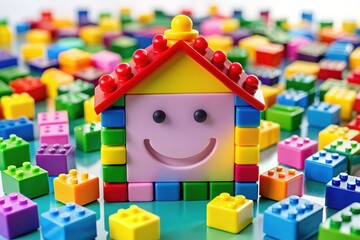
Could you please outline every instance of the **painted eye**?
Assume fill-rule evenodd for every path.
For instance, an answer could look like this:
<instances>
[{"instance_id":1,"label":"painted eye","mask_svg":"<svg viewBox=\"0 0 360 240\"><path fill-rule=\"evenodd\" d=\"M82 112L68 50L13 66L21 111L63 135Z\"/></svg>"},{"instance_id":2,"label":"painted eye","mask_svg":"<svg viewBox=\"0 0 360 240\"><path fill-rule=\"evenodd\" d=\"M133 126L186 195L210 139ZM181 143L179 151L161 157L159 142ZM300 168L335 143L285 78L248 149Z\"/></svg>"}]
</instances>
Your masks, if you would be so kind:
<instances>
[{"instance_id":1,"label":"painted eye","mask_svg":"<svg viewBox=\"0 0 360 240\"><path fill-rule=\"evenodd\" d=\"M195 121L200 122L198 123L204 122L207 118L207 113L202 109L198 109L200 110L196 110L194 113L194 117Z\"/></svg>"},{"instance_id":2,"label":"painted eye","mask_svg":"<svg viewBox=\"0 0 360 240\"><path fill-rule=\"evenodd\" d=\"M159 123L161 123L165 121L166 117L166 115L164 111L160 110L156 110L153 114L153 118L154 122Z\"/></svg>"}]
</instances>

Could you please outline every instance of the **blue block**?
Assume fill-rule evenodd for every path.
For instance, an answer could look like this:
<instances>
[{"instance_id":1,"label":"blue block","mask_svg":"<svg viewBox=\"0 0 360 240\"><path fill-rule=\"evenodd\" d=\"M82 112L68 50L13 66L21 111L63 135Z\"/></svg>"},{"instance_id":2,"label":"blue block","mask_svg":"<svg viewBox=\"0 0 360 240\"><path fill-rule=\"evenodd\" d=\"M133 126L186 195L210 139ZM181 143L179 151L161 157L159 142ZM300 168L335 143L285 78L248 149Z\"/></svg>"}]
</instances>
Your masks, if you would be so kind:
<instances>
[{"instance_id":1,"label":"blue block","mask_svg":"<svg viewBox=\"0 0 360 240\"><path fill-rule=\"evenodd\" d=\"M235 182L235 195L244 195L247 199L251 199L252 200L257 201L258 197L258 183L256 182Z\"/></svg>"},{"instance_id":2,"label":"blue block","mask_svg":"<svg viewBox=\"0 0 360 240\"><path fill-rule=\"evenodd\" d=\"M339 42L333 42L328 48L325 54L325 58L328 59L335 60L339 60L346 61L348 64L349 60L349 56L353 50L354 48L352 44L351 43Z\"/></svg>"},{"instance_id":3,"label":"blue block","mask_svg":"<svg viewBox=\"0 0 360 240\"><path fill-rule=\"evenodd\" d=\"M54 44L50 46L47 49L47 57L50 59L54 60L58 60L59 55L60 53L69 49L67 46L56 44Z\"/></svg>"},{"instance_id":4,"label":"blue block","mask_svg":"<svg viewBox=\"0 0 360 240\"><path fill-rule=\"evenodd\" d=\"M324 150L314 154L305 160L305 177L318 182L327 183L334 177L338 175L342 172L347 171L347 163L348 161L346 156L340 155L337 153L331 153Z\"/></svg>"},{"instance_id":5,"label":"blue block","mask_svg":"<svg viewBox=\"0 0 360 240\"><path fill-rule=\"evenodd\" d=\"M309 31L310 30L300 29L293 29L288 31L289 35L294 38L299 37L305 37L310 39L311 40L315 40L316 38L315 34L314 33Z\"/></svg>"},{"instance_id":6,"label":"blue block","mask_svg":"<svg viewBox=\"0 0 360 240\"><path fill-rule=\"evenodd\" d=\"M275 204L274 204L265 210L264 215L263 232L269 236L278 239L294 240L301 239L307 239L318 232L319 224L322 222L323 208L320 204L317 204L296 196L291 196Z\"/></svg>"},{"instance_id":7,"label":"blue block","mask_svg":"<svg viewBox=\"0 0 360 240\"><path fill-rule=\"evenodd\" d=\"M31 28L29 23L23 22L19 23L17 23L15 27L16 28L16 32L19 34L23 34L30 30L30 28Z\"/></svg>"},{"instance_id":8,"label":"blue block","mask_svg":"<svg viewBox=\"0 0 360 240\"><path fill-rule=\"evenodd\" d=\"M240 97L236 95L235 96L235 106L244 107L251 107L251 105L245 101L245 100Z\"/></svg>"},{"instance_id":9,"label":"blue block","mask_svg":"<svg viewBox=\"0 0 360 240\"><path fill-rule=\"evenodd\" d=\"M351 176L346 173L341 173L338 177L334 177L331 181L328 182L326 186L325 199L325 205L328 207L340 210L355 202L360 202L360 177Z\"/></svg>"},{"instance_id":10,"label":"blue block","mask_svg":"<svg viewBox=\"0 0 360 240\"><path fill-rule=\"evenodd\" d=\"M303 108L307 108L308 106L309 100L308 93L304 91L300 90L288 89L281 93L277 96L277 103L282 105L291 106L298 106Z\"/></svg>"},{"instance_id":11,"label":"blue block","mask_svg":"<svg viewBox=\"0 0 360 240\"><path fill-rule=\"evenodd\" d=\"M96 213L88 209L73 203L67 203L66 205L59 208L52 208L48 211L42 214L40 218L42 235L44 239L59 240L67 239L70 240L84 240L95 239L97 235L96 228Z\"/></svg>"},{"instance_id":12,"label":"blue block","mask_svg":"<svg viewBox=\"0 0 360 240\"><path fill-rule=\"evenodd\" d=\"M147 32L143 33L140 32L133 35L133 37L137 40L138 48L142 48L144 49L151 45L153 40L154 34L146 33Z\"/></svg>"},{"instance_id":13,"label":"blue block","mask_svg":"<svg viewBox=\"0 0 360 240\"><path fill-rule=\"evenodd\" d=\"M180 200L180 183L178 182L156 182L155 185L155 200L158 201L176 201Z\"/></svg>"},{"instance_id":14,"label":"blue block","mask_svg":"<svg viewBox=\"0 0 360 240\"><path fill-rule=\"evenodd\" d=\"M309 107L307 111L307 115L309 126L319 127L320 128L324 128L332 124L339 124L340 122L340 105L335 104L331 104L324 102L318 102L320 103L315 103Z\"/></svg>"},{"instance_id":15,"label":"blue block","mask_svg":"<svg viewBox=\"0 0 360 240\"><path fill-rule=\"evenodd\" d=\"M236 107L236 118L235 122L236 126L243 127L256 127L260 126L260 111L252 107Z\"/></svg>"},{"instance_id":16,"label":"blue block","mask_svg":"<svg viewBox=\"0 0 360 240\"><path fill-rule=\"evenodd\" d=\"M28 119L29 118L23 117L21 117L17 119L1 120L0 123L0 137L5 138L3 139L8 139L11 134L16 134L17 136L22 138L27 141L31 141L34 140L34 131L33 122Z\"/></svg>"},{"instance_id":17,"label":"blue block","mask_svg":"<svg viewBox=\"0 0 360 240\"><path fill-rule=\"evenodd\" d=\"M5 68L13 66L17 66L18 60L17 62L17 57L11 54L10 52L6 51L0 51L0 69L3 68Z\"/></svg>"},{"instance_id":18,"label":"blue block","mask_svg":"<svg viewBox=\"0 0 360 240\"><path fill-rule=\"evenodd\" d=\"M101 113L101 121L102 127L109 127L120 128L125 127L125 112L123 108L109 108Z\"/></svg>"}]
</instances>

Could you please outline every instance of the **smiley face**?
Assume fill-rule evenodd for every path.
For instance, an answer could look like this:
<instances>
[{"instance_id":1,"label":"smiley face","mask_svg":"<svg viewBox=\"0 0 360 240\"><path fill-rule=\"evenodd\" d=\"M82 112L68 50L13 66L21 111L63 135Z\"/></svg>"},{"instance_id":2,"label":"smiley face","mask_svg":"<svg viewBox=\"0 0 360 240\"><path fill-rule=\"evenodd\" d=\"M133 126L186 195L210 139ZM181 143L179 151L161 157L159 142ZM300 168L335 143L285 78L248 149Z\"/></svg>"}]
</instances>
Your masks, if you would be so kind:
<instances>
[{"instance_id":1,"label":"smiley face","mask_svg":"<svg viewBox=\"0 0 360 240\"><path fill-rule=\"evenodd\" d=\"M126 127L127 173L129 182L183 181L228 181L233 180L234 150L234 102L233 94L226 93L222 94L176 94L126 95Z\"/></svg>"}]
</instances>

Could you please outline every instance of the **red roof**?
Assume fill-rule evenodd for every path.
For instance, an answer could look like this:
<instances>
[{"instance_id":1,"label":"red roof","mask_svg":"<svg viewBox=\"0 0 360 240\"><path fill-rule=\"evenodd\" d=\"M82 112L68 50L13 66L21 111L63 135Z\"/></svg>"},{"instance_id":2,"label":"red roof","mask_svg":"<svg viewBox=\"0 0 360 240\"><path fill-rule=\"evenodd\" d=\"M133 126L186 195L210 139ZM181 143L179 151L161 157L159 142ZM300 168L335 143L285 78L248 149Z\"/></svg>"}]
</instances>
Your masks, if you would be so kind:
<instances>
[{"instance_id":1,"label":"red roof","mask_svg":"<svg viewBox=\"0 0 360 240\"><path fill-rule=\"evenodd\" d=\"M95 89L95 112L99 113L105 110L121 97L143 80L169 59L181 50L193 59L205 69L213 75L235 94L243 99L252 106L262 111L265 107L264 103L254 97L254 93L257 91L259 82L255 76L247 76L239 63L231 63L226 57L225 53L218 51L215 52L209 48L206 40L202 37L197 38L193 44L189 44L181 40L177 42L171 47L167 47L167 39L162 35L158 35L154 37L153 44L145 49L140 49L135 52L133 56L133 60L128 63L120 63L112 73L102 76L99 81L99 85Z\"/></svg>"}]
</instances>

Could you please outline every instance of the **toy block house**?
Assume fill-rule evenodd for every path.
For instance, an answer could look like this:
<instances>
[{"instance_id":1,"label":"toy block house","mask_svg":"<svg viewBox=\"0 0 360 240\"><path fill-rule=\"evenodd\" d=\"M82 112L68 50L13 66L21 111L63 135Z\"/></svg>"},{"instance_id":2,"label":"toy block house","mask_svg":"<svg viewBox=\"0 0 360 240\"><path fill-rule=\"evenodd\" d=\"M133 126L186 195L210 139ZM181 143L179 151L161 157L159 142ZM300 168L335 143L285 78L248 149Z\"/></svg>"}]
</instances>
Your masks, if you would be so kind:
<instances>
[{"instance_id":1,"label":"toy block house","mask_svg":"<svg viewBox=\"0 0 360 240\"><path fill-rule=\"evenodd\" d=\"M223 192L241 194L251 199L258 199L258 179L260 110L264 109L261 91L257 89L259 82L256 76L246 74L239 63L231 63L222 51L214 51L209 48L206 39L198 36L198 32L192 29L192 20L186 16L180 14L172 20L171 29L165 31L164 35L156 35L148 48L137 50L133 55L132 62L119 64L112 73L102 76L95 90L95 112L101 113L102 133L101 159L103 174L105 201L195 200L211 199Z\"/></svg>"}]
</instances>

